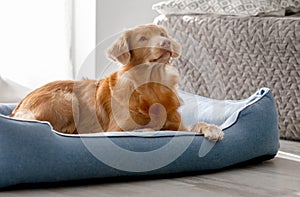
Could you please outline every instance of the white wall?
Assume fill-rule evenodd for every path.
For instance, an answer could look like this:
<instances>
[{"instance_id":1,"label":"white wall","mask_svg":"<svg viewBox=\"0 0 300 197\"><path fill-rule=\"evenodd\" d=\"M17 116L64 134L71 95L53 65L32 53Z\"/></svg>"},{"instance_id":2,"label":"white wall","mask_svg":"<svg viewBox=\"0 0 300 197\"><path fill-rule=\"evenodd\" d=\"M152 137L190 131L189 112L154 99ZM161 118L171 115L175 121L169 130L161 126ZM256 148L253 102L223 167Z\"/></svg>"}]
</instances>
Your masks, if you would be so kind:
<instances>
[{"instance_id":1,"label":"white wall","mask_svg":"<svg viewBox=\"0 0 300 197\"><path fill-rule=\"evenodd\" d=\"M0 75L26 87L33 89L51 81L62 79L72 79L72 68L70 58L70 33L67 27L70 23L66 14L66 10L69 11L68 4L71 0L53 0L49 1L33 0L16 0L10 1L0 0Z\"/></svg>"},{"instance_id":2,"label":"white wall","mask_svg":"<svg viewBox=\"0 0 300 197\"><path fill-rule=\"evenodd\" d=\"M74 68L74 77L79 80L85 77L91 78L95 78L95 54L91 52L95 49L96 43L96 0L73 0L72 26L72 60Z\"/></svg>"},{"instance_id":3,"label":"white wall","mask_svg":"<svg viewBox=\"0 0 300 197\"><path fill-rule=\"evenodd\" d=\"M96 40L98 44L97 51L97 63L96 70L98 74L103 72L105 69L109 69L102 76L97 77L102 77L107 74L113 70L117 69L115 64L113 65L109 65L110 62L106 59L105 51L120 34L123 30L129 28L142 24L148 23L152 23L154 18L159 15L156 11L152 10L152 5L155 3L162 1L163 0L97 0L97 11L96 16L97 20L96 35Z\"/></svg>"}]
</instances>

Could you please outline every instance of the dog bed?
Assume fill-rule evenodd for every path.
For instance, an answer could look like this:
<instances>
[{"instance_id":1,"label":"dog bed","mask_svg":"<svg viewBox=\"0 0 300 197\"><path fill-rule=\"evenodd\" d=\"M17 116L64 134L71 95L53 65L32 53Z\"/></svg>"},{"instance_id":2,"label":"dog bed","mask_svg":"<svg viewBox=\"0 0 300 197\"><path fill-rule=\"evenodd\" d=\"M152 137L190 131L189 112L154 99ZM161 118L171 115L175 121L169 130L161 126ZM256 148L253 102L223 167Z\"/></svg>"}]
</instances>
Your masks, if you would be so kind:
<instances>
[{"instance_id":1,"label":"dog bed","mask_svg":"<svg viewBox=\"0 0 300 197\"><path fill-rule=\"evenodd\" d=\"M223 168L255 159L270 159L275 156L279 148L279 138L276 107L270 90L264 87L247 99L236 101L226 100L222 101L214 100L183 92L179 93L185 104L179 109L186 125L192 125L196 122L203 121L221 126L225 134L224 139L218 142L208 141L202 135L191 132L165 131L149 132L112 132L78 135L69 135L61 134L53 130L50 124L46 122L17 120L6 116L11 113L15 105L0 104L0 188L25 183L39 183L114 177L169 174L193 172L202 173Z\"/></svg>"}]
</instances>

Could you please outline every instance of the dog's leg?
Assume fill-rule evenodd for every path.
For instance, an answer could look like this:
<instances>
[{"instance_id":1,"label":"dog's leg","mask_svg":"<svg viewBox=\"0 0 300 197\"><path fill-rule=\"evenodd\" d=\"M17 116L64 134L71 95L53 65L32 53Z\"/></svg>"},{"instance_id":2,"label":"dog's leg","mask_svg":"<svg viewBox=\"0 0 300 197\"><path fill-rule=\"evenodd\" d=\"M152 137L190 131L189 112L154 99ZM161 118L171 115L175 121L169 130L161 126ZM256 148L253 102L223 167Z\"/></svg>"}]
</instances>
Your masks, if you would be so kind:
<instances>
[{"instance_id":1,"label":"dog's leg","mask_svg":"<svg viewBox=\"0 0 300 197\"><path fill-rule=\"evenodd\" d=\"M171 113L169 113L167 117L167 122L166 120L164 127L160 130L166 130L183 131L189 131L187 127L183 124L180 114L176 110Z\"/></svg>"},{"instance_id":2,"label":"dog's leg","mask_svg":"<svg viewBox=\"0 0 300 197\"><path fill-rule=\"evenodd\" d=\"M77 129L76 128L74 123L69 124L71 125L66 126L59 131L66 134L79 134L81 133L78 133Z\"/></svg>"},{"instance_id":3,"label":"dog's leg","mask_svg":"<svg viewBox=\"0 0 300 197\"><path fill-rule=\"evenodd\" d=\"M151 132L156 131L154 129L150 128L144 128L140 129L136 129L139 131L146 132Z\"/></svg>"},{"instance_id":4,"label":"dog's leg","mask_svg":"<svg viewBox=\"0 0 300 197\"><path fill-rule=\"evenodd\" d=\"M19 110L14 114L9 116L19 119L28 120L36 120L36 118L34 114L34 113L29 110Z\"/></svg>"},{"instance_id":5,"label":"dog's leg","mask_svg":"<svg viewBox=\"0 0 300 197\"><path fill-rule=\"evenodd\" d=\"M218 141L223 139L224 133L221 128L218 127L218 126L205 123L201 122L197 123L196 123L192 129L191 130L191 131L198 132L205 135L203 136L209 140L214 141Z\"/></svg>"}]
</instances>

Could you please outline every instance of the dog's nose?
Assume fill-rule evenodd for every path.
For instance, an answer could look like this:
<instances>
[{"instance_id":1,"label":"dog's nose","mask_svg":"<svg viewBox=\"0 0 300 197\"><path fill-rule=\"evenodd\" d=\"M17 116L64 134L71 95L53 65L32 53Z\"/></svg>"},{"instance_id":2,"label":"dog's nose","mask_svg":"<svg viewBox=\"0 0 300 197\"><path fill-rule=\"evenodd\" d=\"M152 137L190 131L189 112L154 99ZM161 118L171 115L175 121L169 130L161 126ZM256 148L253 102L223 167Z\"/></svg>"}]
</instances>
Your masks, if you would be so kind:
<instances>
[{"instance_id":1,"label":"dog's nose","mask_svg":"<svg viewBox=\"0 0 300 197\"><path fill-rule=\"evenodd\" d=\"M163 40L160 44L161 47L163 48L170 49L171 43L169 40Z\"/></svg>"}]
</instances>

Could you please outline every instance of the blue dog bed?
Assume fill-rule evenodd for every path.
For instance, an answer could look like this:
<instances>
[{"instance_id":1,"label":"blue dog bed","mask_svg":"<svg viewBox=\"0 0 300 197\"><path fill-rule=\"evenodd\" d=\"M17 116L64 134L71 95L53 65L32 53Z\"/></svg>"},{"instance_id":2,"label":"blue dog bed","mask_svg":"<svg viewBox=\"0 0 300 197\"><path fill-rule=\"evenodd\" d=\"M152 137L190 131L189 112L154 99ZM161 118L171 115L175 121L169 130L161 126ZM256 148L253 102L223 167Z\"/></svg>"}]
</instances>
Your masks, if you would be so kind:
<instances>
[{"instance_id":1,"label":"blue dog bed","mask_svg":"<svg viewBox=\"0 0 300 197\"><path fill-rule=\"evenodd\" d=\"M192 132L163 131L155 132L114 132L80 135L66 135L55 132L47 122L17 120L6 116L11 113L15 105L0 105L0 144L0 187L5 187L23 183L41 183L99 178L167 174L193 172L202 173L208 171L220 169L259 158L269 159L275 156L279 148L279 138L277 122L277 113L273 97L269 89L263 88L247 99L236 101L218 101L182 92L179 94L185 103L180 109L185 125L192 125L196 122L203 121L219 125L223 128L225 135L223 140L217 143L206 140L203 136Z\"/></svg>"}]
</instances>

